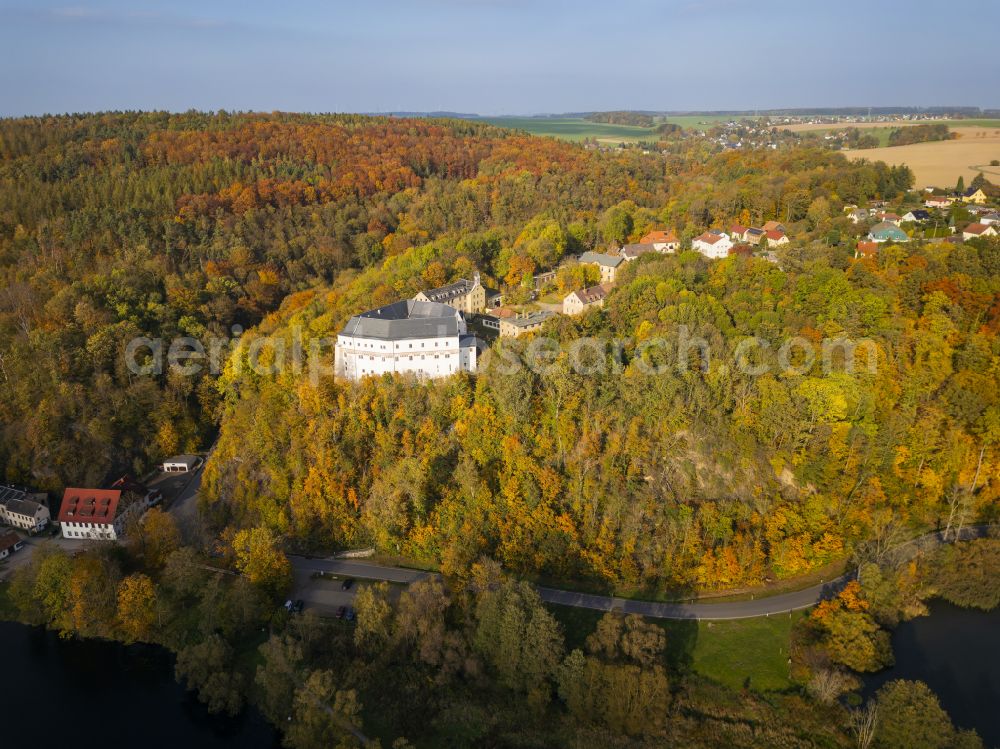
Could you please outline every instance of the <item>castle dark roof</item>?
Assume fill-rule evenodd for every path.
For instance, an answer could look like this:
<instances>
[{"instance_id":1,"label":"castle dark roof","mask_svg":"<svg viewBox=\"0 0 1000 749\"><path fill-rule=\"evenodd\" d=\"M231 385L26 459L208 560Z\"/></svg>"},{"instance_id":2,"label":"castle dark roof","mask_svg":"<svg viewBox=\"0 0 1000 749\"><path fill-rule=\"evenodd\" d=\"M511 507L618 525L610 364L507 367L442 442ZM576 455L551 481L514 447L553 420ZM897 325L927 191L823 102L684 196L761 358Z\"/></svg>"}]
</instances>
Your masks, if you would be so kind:
<instances>
[{"instance_id":1,"label":"castle dark roof","mask_svg":"<svg viewBox=\"0 0 1000 749\"><path fill-rule=\"evenodd\" d=\"M442 303L418 301L410 299L397 302L356 315L350 319L340 334L346 336L392 340L457 336L464 333L463 319L460 312Z\"/></svg>"}]
</instances>

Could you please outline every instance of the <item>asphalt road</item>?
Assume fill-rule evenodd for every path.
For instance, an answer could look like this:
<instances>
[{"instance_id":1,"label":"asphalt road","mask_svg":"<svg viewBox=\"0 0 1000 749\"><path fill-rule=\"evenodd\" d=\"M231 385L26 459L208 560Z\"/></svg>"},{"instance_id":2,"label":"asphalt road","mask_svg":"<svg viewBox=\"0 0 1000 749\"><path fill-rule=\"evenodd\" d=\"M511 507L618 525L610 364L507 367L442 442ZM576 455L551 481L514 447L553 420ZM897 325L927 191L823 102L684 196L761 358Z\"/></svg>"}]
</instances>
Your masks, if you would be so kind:
<instances>
[{"instance_id":1,"label":"asphalt road","mask_svg":"<svg viewBox=\"0 0 1000 749\"><path fill-rule=\"evenodd\" d=\"M407 584L430 577L433 573L403 568L380 565L362 561L342 559L315 559L297 556L289 556L294 571L311 573L322 572L341 577L347 577L372 580L382 580L396 583Z\"/></svg>"},{"instance_id":2,"label":"asphalt road","mask_svg":"<svg viewBox=\"0 0 1000 749\"><path fill-rule=\"evenodd\" d=\"M839 578L833 581L789 593L748 600L716 603L671 603L634 600L539 587L538 591L543 601L550 603L605 611L616 610L626 613L634 613L653 618L704 620L725 620L777 615L810 607L837 591L847 578Z\"/></svg>"},{"instance_id":3,"label":"asphalt road","mask_svg":"<svg viewBox=\"0 0 1000 749\"><path fill-rule=\"evenodd\" d=\"M817 585L795 592L753 600L706 604L692 603L664 603L634 600L541 587L536 588L542 600L548 603L606 611L619 610L653 618L723 620L775 615L809 607L831 594L843 580L838 580L822 585ZM319 559L291 556L290 560L296 577L296 594L308 603L332 605L349 603L354 594L333 597L332 592L319 589L318 581L311 581L312 573L321 572L342 578L350 577L362 580L384 580L396 583L406 584L431 577L433 573L351 560Z\"/></svg>"},{"instance_id":4,"label":"asphalt road","mask_svg":"<svg viewBox=\"0 0 1000 749\"><path fill-rule=\"evenodd\" d=\"M604 611L617 610L653 618L699 620L727 620L779 615L810 607L831 596L853 576L853 572L839 578L792 592L748 600L712 603L671 603L634 600L541 587L537 588L542 600L549 603ZM307 590L302 597L307 600L309 586L306 582L315 571L343 577L387 581L406 584L430 577L433 573L352 560L328 559L314 559L292 556L290 560L298 582ZM891 553L898 560L927 549L956 539L946 538L940 533L931 533L896 547ZM986 536L991 526L968 526L957 537L966 540Z\"/></svg>"}]
</instances>

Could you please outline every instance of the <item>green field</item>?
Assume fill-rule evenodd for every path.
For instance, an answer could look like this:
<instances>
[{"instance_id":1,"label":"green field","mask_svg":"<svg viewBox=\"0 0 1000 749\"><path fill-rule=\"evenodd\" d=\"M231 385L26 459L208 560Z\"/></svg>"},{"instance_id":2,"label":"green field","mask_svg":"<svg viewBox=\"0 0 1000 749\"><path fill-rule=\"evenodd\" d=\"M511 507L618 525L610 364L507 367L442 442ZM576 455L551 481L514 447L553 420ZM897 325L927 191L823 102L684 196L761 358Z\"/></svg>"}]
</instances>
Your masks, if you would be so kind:
<instances>
[{"instance_id":1,"label":"green field","mask_svg":"<svg viewBox=\"0 0 1000 749\"><path fill-rule=\"evenodd\" d=\"M680 115L678 116L669 116L657 118L657 122L665 122L675 124L687 129L701 130L708 129L714 126L731 121L736 121L755 118L745 115L738 116L726 115Z\"/></svg>"},{"instance_id":2,"label":"green field","mask_svg":"<svg viewBox=\"0 0 1000 749\"><path fill-rule=\"evenodd\" d=\"M606 142L618 141L623 142L634 142L646 140L657 140L659 136L652 128L596 123L580 118L512 117L486 117L483 121L502 127L523 130L535 135L553 137L573 141L580 141L587 138L594 138ZM728 116L702 115L683 115L656 118L657 124L665 122L679 125L687 129L706 129L717 124L729 121L735 118Z\"/></svg>"},{"instance_id":3,"label":"green field","mask_svg":"<svg viewBox=\"0 0 1000 749\"><path fill-rule=\"evenodd\" d=\"M656 140L658 136L652 128L647 128L591 122L579 118L500 117L496 118L483 118L486 122L500 127L523 130L535 135L556 137L567 140L580 141L586 138L632 142L643 140Z\"/></svg>"},{"instance_id":4,"label":"green field","mask_svg":"<svg viewBox=\"0 0 1000 749\"><path fill-rule=\"evenodd\" d=\"M790 686L788 661L791 629L793 622L805 615L801 612L797 614L718 622L700 622L697 642L693 652L692 667L695 672L735 689L741 688L746 684L759 691L780 690Z\"/></svg>"},{"instance_id":5,"label":"green field","mask_svg":"<svg viewBox=\"0 0 1000 749\"><path fill-rule=\"evenodd\" d=\"M666 663L673 673L693 672L734 689L741 689L746 685L758 691L775 691L790 687L788 658L792 625L806 614L799 611L791 616L786 615L716 622L651 620L665 630L667 638ZM594 629L604 612L552 605L550 609L563 627L567 649L583 648L587 637Z\"/></svg>"}]
</instances>

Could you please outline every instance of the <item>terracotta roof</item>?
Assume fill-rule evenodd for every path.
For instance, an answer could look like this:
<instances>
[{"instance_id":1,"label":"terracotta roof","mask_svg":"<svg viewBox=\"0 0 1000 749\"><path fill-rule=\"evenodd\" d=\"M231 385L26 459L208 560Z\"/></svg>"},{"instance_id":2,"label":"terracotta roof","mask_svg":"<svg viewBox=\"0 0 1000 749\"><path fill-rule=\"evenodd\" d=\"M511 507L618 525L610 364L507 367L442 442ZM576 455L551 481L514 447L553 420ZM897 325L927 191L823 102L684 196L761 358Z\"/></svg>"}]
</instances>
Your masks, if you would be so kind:
<instances>
[{"instance_id":1,"label":"terracotta roof","mask_svg":"<svg viewBox=\"0 0 1000 749\"><path fill-rule=\"evenodd\" d=\"M991 227L985 224L979 223L972 223L963 228L963 233L981 234Z\"/></svg>"},{"instance_id":2,"label":"terracotta roof","mask_svg":"<svg viewBox=\"0 0 1000 749\"><path fill-rule=\"evenodd\" d=\"M122 492L117 489L100 490L102 489L66 488L58 516L58 522L82 522L109 525L114 522Z\"/></svg>"},{"instance_id":3,"label":"terracotta roof","mask_svg":"<svg viewBox=\"0 0 1000 749\"><path fill-rule=\"evenodd\" d=\"M639 244L658 243L676 243L679 241L673 230L652 230L645 235L639 240Z\"/></svg>"},{"instance_id":4,"label":"terracotta roof","mask_svg":"<svg viewBox=\"0 0 1000 749\"><path fill-rule=\"evenodd\" d=\"M709 231L702 234L695 238L693 241L698 241L710 244L714 244L724 238L723 235Z\"/></svg>"},{"instance_id":5,"label":"terracotta roof","mask_svg":"<svg viewBox=\"0 0 1000 749\"><path fill-rule=\"evenodd\" d=\"M777 221L772 220L766 222L762 228L766 231L771 231L779 229L783 225Z\"/></svg>"},{"instance_id":6,"label":"terracotta roof","mask_svg":"<svg viewBox=\"0 0 1000 749\"><path fill-rule=\"evenodd\" d=\"M786 236L783 232L774 230L768 230L764 232L768 240L780 240Z\"/></svg>"},{"instance_id":7,"label":"terracotta roof","mask_svg":"<svg viewBox=\"0 0 1000 749\"><path fill-rule=\"evenodd\" d=\"M740 224L733 224L730 228L730 233L734 233L742 235L746 232L747 228Z\"/></svg>"},{"instance_id":8,"label":"terracotta roof","mask_svg":"<svg viewBox=\"0 0 1000 749\"><path fill-rule=\"evenodd\" d=\"M859 241L856 248L858 253L864 256L875 254L877 254L879 243L872 241Z\"/></svg>"}]
</instances>

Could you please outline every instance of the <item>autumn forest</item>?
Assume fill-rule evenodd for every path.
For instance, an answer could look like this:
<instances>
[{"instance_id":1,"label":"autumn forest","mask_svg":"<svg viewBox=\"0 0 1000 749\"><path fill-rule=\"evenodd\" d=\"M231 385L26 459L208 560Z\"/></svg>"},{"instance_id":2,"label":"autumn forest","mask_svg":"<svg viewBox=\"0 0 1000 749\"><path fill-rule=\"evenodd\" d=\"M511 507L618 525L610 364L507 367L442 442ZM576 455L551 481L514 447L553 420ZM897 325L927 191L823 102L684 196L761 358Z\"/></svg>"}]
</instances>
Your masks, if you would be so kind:
<instances>
[{"instance_id":1,"label":"autumn forest","mask_svg":"<svg viewBox=\"0 0 1000 749\"><path fill-rule=\"evenodd\" d=\"M211 449L199 498L208 550L221 538L227 556L257 538L295 553L321 554L362 547L443 574L449 591L472 591L457 615L438 586L419 589L390 615L385 591L371 595L354 641L369 676L406 649L407 673L454 690L483 677L469 652L518 700L499 732L449 745L511 745L523 709L535 731L558 694L560 715L606 715L601 724L630 735L666 735L667 676L655 659L671 643L652 625L608 618L570 654L548 635L532 642L551 656L543 669L526 654L520 668L498 649L509 635L507 609L529 612L517 625L534 636L554 626L523 580L658 597L750 588L797 578L846 560L871 561L885 548L929 530L995 522L1000 510L1000 246L996 239L883 245L878 255L854 258L858 232L841 207L900 200L915 186L908 168L848 159L822 147L718 153L704 140L667 137L648 148L596 149L461 120L193 113L122 113L0 120L0 478L52 492L145 473L168 455ZM487 285L515 301L529 298L533 277L580 253L633 243L652 229L673 228L685 246L705 229L783 221L795 241L774 251L710 260L697 252L651 253L625 265L602 308L548 321L542 333L562 345L543 370L491 367L506 357L527 357L531 342L503 338L488 348L480 372L431 381L388 376L352 383L286 369L268 376L241 365L239 350L218 374L136 376L126 365L123 349L134 337L308 340L334 336L352 315L479 272ZM168 550L138 552L153 578L172 568L162 592L177 614L155 639L188 651L178 669L194 674L213 657L225 668L246 621L265 620L260 594L184 582L197 565L170 530ZM853 589L817 611L803 653L859 612L883 625L909 603ZM813 344L842 339L867 342L853 369L844 358L783 361L775 352L791 338ZM632 678L646 684L657 702L639 709L594 703L583 682L613 693ZM296 661L324 644L307 631L268 640L265 663ZM620 343L598 356L597 373L576 372L564 349L583 337ZM654 370L670 353L645 342L704 340L712 354ZM183 635L183 608L210 607L223 600L226 613L194 640ZM442 737L409 715L387 719L381 735ZM766 707L746 695L745 711L805 715L798 697ZM712 693L677 719L695 725L728 698ZM561 295L592 279L571 263L552 282ZM259 702L274 720L311 703L288 703L277 691ZM33 621L79 630L24 593ZM760 371L734 366L748 336L767 343L752 353ZM790 732L773 737L789 746L843 746L844 737L797 743ZM843 664L862 672L880 664L874 623L871 658ZM443 723L460 721L437 702L427 709ZM331 700L336 689L317 675L313 688ZM811 715L806 731L825 736L824 719ZM437 630L420 629L427 610ZM92 628L105 636L119 624Z\"/></svg>"}]
</instances>

